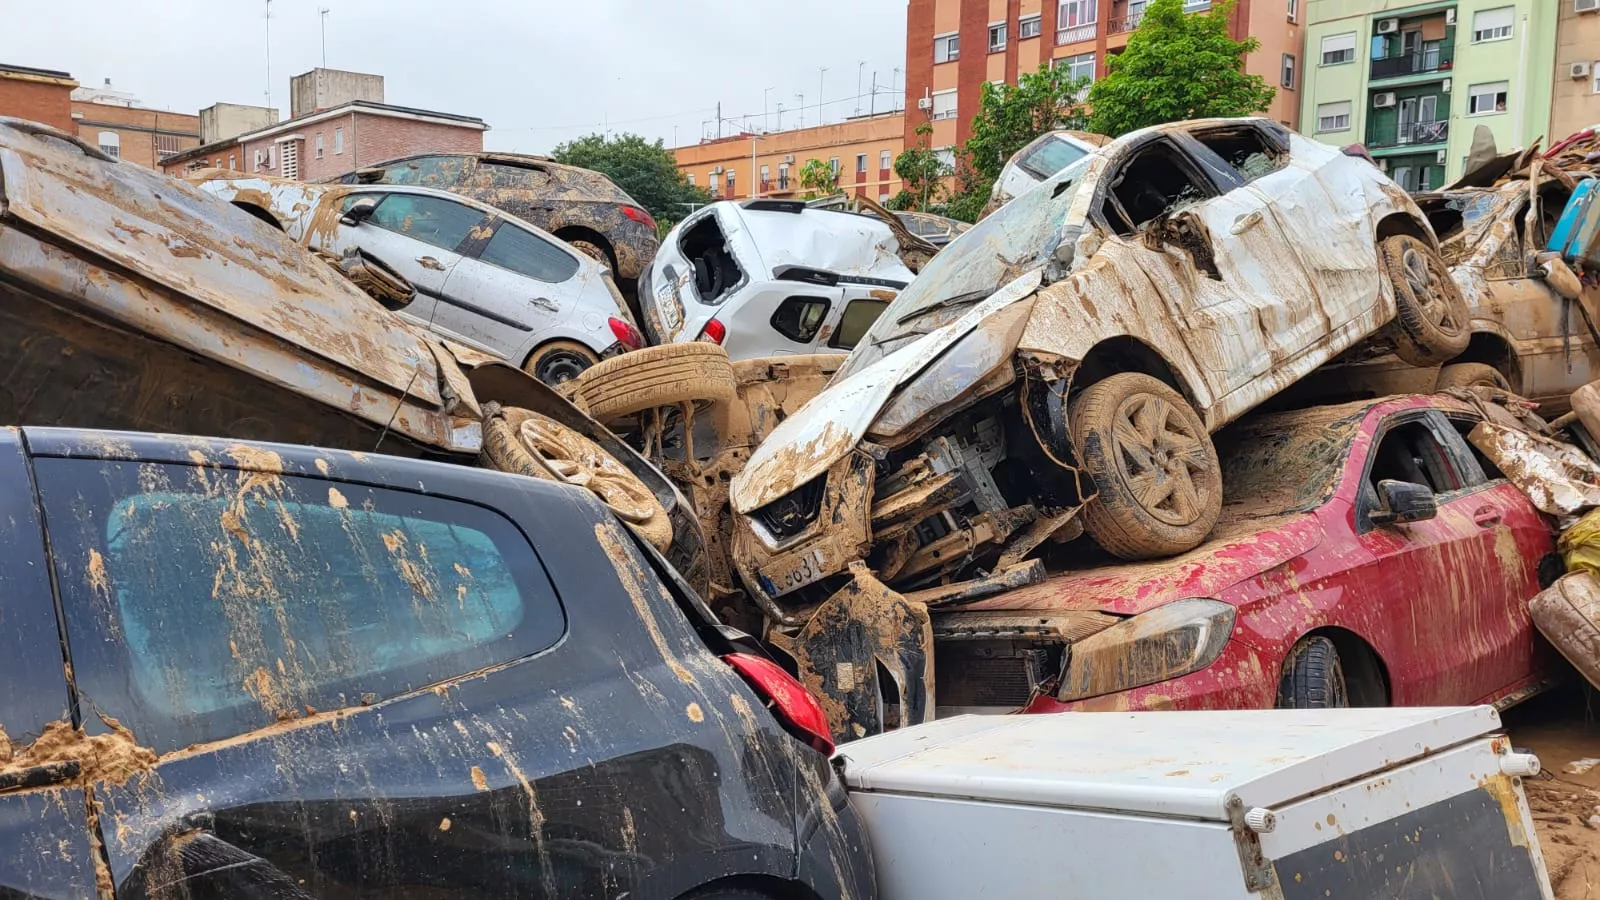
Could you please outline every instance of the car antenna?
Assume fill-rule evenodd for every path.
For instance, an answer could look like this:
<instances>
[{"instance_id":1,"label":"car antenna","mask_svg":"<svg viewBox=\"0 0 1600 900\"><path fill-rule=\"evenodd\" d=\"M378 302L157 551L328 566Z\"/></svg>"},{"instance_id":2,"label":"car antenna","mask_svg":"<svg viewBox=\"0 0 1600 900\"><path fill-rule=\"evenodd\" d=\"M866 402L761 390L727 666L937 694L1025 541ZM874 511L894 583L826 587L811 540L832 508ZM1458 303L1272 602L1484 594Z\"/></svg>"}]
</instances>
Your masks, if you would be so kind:
<instances>
[{"instance_id":1,"label":"car antenna","mask_svg":"<svg viewBox=\"0 0 1600 900\"><path fill-rule=\"evenodd\" d=\"M389 418L374 447L372 452L377 453L392 426L409 394L410 390L421 373L420 369L413 374L397 403L396 408Z\"/></svg>"}]
</instances>

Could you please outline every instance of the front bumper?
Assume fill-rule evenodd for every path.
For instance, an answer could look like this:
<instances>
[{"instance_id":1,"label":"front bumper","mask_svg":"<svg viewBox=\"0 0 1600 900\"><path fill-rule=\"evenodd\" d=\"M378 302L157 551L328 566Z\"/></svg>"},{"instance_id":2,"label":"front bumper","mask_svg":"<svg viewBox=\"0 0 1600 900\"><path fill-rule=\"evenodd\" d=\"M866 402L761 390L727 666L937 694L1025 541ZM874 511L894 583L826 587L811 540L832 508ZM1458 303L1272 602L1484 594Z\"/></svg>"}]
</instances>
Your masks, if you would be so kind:
<instances>
[{"instance_id":1,"label":"front bumper","mask_svg":"<svg viewBox=\"0 0 1600 900\"><path fill-rule=\"evenodd\" d=\"M867 454L856 451L833 465L822 477L824 484L817 514L801 531L780 539L761 523L757 513L737 515L732 551L735 567L744 583L765 606L771 606L777 598L825 578L845 572L850 563L866 558L871 548L870 509L874 480L874 462Z\"/></svg>"}]
</instances>

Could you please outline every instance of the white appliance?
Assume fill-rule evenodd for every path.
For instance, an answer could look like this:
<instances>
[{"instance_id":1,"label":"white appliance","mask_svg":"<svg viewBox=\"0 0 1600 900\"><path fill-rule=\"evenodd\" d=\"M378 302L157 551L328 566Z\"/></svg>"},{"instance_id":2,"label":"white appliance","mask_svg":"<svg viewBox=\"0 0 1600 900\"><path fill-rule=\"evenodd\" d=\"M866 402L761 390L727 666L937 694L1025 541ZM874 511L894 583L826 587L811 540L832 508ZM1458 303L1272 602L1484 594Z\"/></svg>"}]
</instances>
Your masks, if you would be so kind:
<instances>
[{"instance_id":1,"label":"white appliance","mask_svg":"<svg viewBox=\"0 0 1600 900\"><path fill-rule=\"evenodd\" d=\"M1512 750L1492 707L1058 714L1031 716L961 716L878 735L842 746L835 759L870 839L882 900L958 898L1169 898L1496 898L1500 900L1549 900L1552 894L1520 779L1538 772L1538 759Z\"/></svg>"}]
</instances>

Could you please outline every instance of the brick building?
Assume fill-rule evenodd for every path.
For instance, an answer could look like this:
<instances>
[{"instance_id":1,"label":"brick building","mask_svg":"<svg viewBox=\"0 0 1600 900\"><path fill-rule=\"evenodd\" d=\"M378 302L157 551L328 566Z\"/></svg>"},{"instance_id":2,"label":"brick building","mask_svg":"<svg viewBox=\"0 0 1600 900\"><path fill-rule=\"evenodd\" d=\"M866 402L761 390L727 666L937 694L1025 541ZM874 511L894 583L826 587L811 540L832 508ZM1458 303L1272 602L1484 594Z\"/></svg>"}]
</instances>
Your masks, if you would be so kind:
<instances>
[{"instance_id":1,"label":"brick building","mask_svg":"<svg viewBox=\"0 0 1600 900\"><path fill-rule=\"evenodd\" d=\"M982 83L988 82L1016 84L1020 73L1035 71L1042 62L1069 69L1072 75L1093 80L1105 74L1107 58L1121 52L1142 17L1147 0L908 0L905 144L917 144L916 127L931 122L933 148L957 147L970 137L970 122L978 110ZM1260 49L1245 58L1245 71L1262 76L1278 92L1265 114L1295 128L1299 118L1299 83L1303 40L1299 20L1305 0L1239 0L1230 19L1230 33L1236 40L1253 35L1261 41ZM1186 12L1209 11L1211 0L1185 0Z\"/></svg>"},{"instance_id":2,"label":"brick building","mask_svg":"<svg viewBox=\"0 0 1600 900\"><path fill-rule=\"evenodd\" d=\"M838 174L839 189L884 202L900 190L901 182L891 167L904 146L904 113L894 112L848 119L842 122L760 135L745 133L674 149L678 167L692 183L708 189L716 200L751 197L753 184L762 197L793 197L800 190L799 172L808 160L817 159L828 162Z\"/></svg>"},{"instance_id":3,"label":"brick building","mask_svg":"<svg viewBox=\"0 0 1600 900\"><path fill-rule=\"evenodd\" d=\"M313 182L339 177L359 168L399 157L428 152L482 152L486 124L478 118L357 100L333 108L320 110L258 130L196 148L168 159L162 168L170 174L179 175L202 168L217 167Z\"/></svg>"},{"instance_id":4,"label":"brick building","mask_svg":"<svg viewBox=\"0 0 1600 900\"><path fill-rule=\"evenodd\" d=\"M58 71L0 64L0 115L20 118L43 123L71 133L76 131L72 116L71 92L79 86L69 73Z\"/></svg>"},{"instance_id":5,"label":"brick building","mask_svg":"<svg viewBox=\"0 0 1600 900\"><path fill-rule=\"evenodd\" d=\"M1556 38L1555 76L1548 132L1551 142L1600 122L1600 3L1593 0L1558 0L1559 4Z\"/></svg>"},{"instance_id":6,"label":"brick building","mask_svg":"<svg viewBox=\"0 0 1600 900\"><path fill-rule=\"evenodd\" d=\"M199 119L197 115L146 108L130 95L110 90L109 78L102 89L77 89L72 93L71 112L75 132L80 139L115 157L152 168L160 168L162 160L200 145Z\"/></svg>"}]
</instances>

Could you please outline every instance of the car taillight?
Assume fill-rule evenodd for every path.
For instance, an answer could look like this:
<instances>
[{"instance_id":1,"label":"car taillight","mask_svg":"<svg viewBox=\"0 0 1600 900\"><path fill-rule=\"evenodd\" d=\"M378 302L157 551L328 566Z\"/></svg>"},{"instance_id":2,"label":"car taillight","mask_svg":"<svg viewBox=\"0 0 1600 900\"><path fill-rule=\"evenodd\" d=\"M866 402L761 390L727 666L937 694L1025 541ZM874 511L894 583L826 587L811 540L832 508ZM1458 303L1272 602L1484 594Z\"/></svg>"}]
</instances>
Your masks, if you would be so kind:
<instances>
[{"instance_id":1,"label":"car taillight","mask_svg":"<svg viewBox=\"0 0 1600 900\"><path fill-rule=\"evenodd\" d=\"M736 670L757 693L769 702L772 712L788 730L812 748L826 755L832 755L834 744L826 717L819 703L800 682L772 661L748 654L736 653L723 656L723 660Z\"/></svg>"},{"instance_id":2,"label":"car taillight","mask_svg":"<svg viewBox=\"0 0 1600 900\"><path fill-rule=\"evenodd\" d=\"M643 345L643 339L638 330L630 323L615 317L610 317L608 321L610 329L618 341L624 345L628 350L639 350Z\"/></svg>"},{"instance_id":3,"label":"car taillight","mask_svg":"<svg viewBox=\"0 0 1600 900\"><path fill-rule=\"evenodd\" d=\"M721 322L713 318L706 323L699 337L699 340L712 342L721 346L726 335L726 328Z\"/></svg>"},{"instance_id":4,"label":"car taillight","mask_svg":"<svg viewBox=\"0 0 1600 900\"><path fill-rule=\"evenodd\" d=\"M656 223L647 211L633 206L623 205L619 207L627 217L652 229L656 229Z\"/></svg>"}]
</instances>

